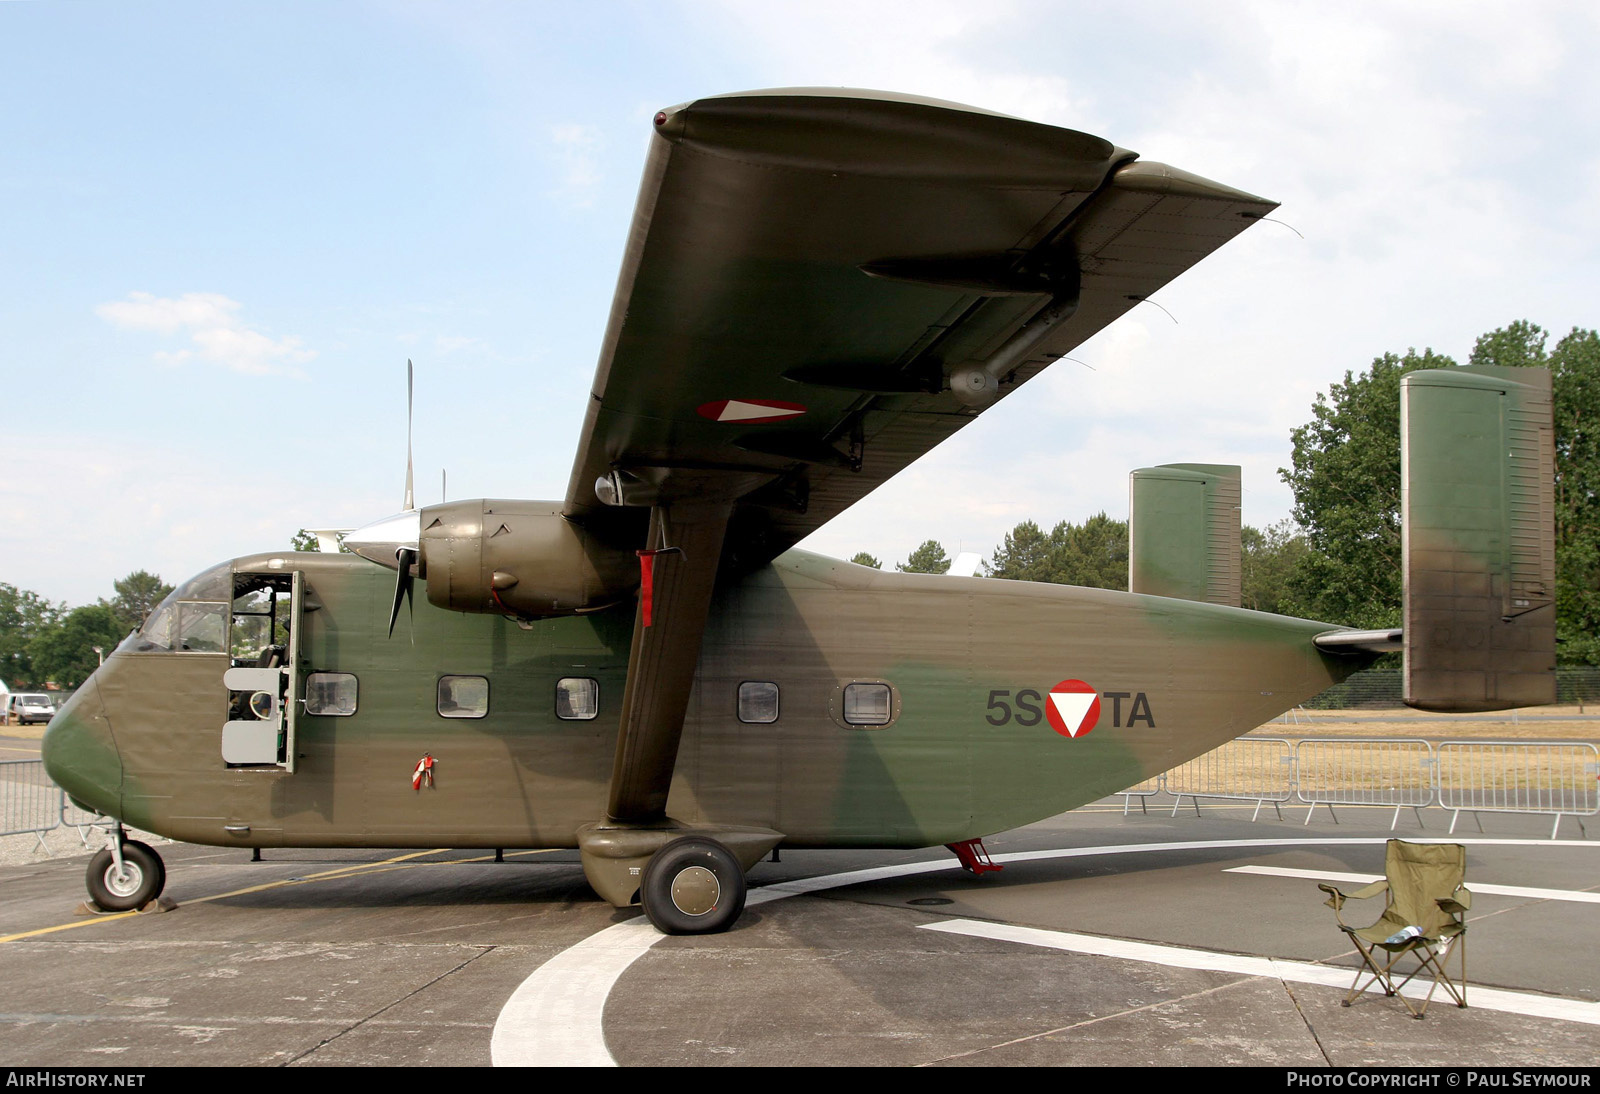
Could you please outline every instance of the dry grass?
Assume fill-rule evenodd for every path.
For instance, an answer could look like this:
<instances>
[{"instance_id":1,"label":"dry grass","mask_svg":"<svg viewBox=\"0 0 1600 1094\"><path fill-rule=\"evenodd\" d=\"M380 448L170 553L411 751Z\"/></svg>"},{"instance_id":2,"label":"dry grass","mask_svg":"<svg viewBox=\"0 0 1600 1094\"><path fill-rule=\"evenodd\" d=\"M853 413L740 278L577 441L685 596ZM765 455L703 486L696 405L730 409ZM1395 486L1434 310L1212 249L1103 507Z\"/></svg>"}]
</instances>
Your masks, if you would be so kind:
<instances>
[{"instance_id":1,"label":"dry grass","mask_svg":"<svg viewBox=\"0 0 1600 1094\"><path fill-rule=\"evenodd\" d=\"M1547 740L1600 742L1600 708L1570 705L1542 707L1474 715L1445 715L1400 708L1321 710L1298 709L1253 730L1250 737L1284 737L1295 740L1311 737L1400 737L1433 740Z\"/></svg>"}]
</instances>

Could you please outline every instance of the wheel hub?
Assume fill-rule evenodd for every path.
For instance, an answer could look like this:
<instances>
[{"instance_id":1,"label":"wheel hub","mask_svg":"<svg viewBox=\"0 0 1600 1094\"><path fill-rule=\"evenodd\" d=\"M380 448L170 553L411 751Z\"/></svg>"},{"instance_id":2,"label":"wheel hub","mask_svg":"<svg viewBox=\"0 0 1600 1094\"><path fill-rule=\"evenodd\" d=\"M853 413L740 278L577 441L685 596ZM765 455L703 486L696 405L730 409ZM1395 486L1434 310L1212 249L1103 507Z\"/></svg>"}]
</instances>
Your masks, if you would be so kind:
<instances>
[{"instance_id":1,"label":"wheel hub","mask_svg":"<svg viewBox=\"0 0 1600 1094\"><path fill-rule=\"evenodd\" d=\"M690 866L678 872L673 879L671 887L671 900L680 912L692 916L702 916L716 909L721 893L721 887L715 874L703 866Z\"/></svg>"},{"instance_id":2,"label":"wheel hub","mask_svg":"<svg viewBox=\"0 0 1600 1094\"><path fill-rule=\"evenodd\" d=\"M143 883L142 873L136 865L125 862L125 870L120 875L114 862L105 871L104 882L108 891L119 897L129 897L136 893Z\"/></svg>"}]
</instances>

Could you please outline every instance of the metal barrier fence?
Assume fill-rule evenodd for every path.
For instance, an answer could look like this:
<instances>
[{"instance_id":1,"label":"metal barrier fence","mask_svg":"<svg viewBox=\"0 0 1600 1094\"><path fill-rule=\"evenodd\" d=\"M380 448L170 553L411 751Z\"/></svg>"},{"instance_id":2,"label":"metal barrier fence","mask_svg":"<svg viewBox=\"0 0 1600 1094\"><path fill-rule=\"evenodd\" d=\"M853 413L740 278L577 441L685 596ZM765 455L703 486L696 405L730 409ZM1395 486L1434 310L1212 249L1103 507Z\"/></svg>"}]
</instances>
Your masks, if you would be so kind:
<instances>
[{"instance_id":1,"label":"metal barrier fence","mask_svg":"<svg viewBox=\"0 0 1600 1094\"><path fill-rule=\"evenodd\" d=\"M0 760L0 835L36 834L42 840L43 833L61 825L64 794L46 775L41 760Z\"/></svg>"},{"instance_id":2,"label":"metal barrier fence","mask_svg":"<svg viewBox=\"0 0 1600 1094\"><path fill-rule=\"evenodd\" d=\"M1600 751L1592 744L1580 742L1558 744L1517 742L1447 741L1438 746L1438 804L1453 811L1450 829L1452 833L1461 813L1500 812L1553 814L1552 839L1556 838L1562 817L1572 816L1586 836L1582 818L1600 813Z\"/></svg>"},{"instance_id":3,"label":"metal barrier fence","mask_svg":"<svg viewBox=\"0 0 1600 1094\"><path fill-rule=\"evenodd\" d=\"M0 836L34 834L39 847L44 848L44 834L63 827L75 827L86 848L90 845L87 829L106 823L106 818L74 806L63 790L54 784L45 773L42 760L0 760Z\"/></svg>"},{"instance_id":4,"label":"metal barrier fence","mask_svg":"<svg viewBox=\"0 0 1600 1094\"><path fill-rule=\"evenodd\" d=\"M1301 740L1295 749L1296 797L1309 807L1305 824L1309 822L1317 805L1325 805L1337 823L1336 805L1393 807L1395 811L1390 830L1396 826L1401 809L1410 808L1416 811L1435 802L1434 749L1428 741L1396 738L1371 738L1356 740L1333 738L1312 738Z\"/></svg>"},{"instance_id":5,"label":"metal barrier fence","mask_svg":"<svg viewBox=\"0 0 1600 1094\"><path fill-rule=\"evenodd\" d=\"M1190 798L1198 815L1200 798L1256 802L1254 821L1265 803L1272 803L1281 819L1281 805L1295 798L1307 807L1306 824L1322 805L1338 823L1337 805L1392 808L1391 831L1397 826L1401 811L1410 808L1422 826L1422 809L1433 804L1452 811L1452 833L1461 813L1498 812L1553 816L1552 839L1557 837L1562 817L1573 817L1586 837L1583 819L1600 813L1600 749L1589 743L1449 741L1436 748L1426 740L1402 738L1307 738L1295 744L1281 738L1240 738L1123 792L1125 816L1131 799L1138 796L1142 807L1157 793L1173 795L1175 816L1184 798Z\"/></svg>"},{"instance_id":6,"label":"metal barrier fence","mask_svg":"<svg viewBox=\"0 0 1600 1094\"><path fill-rule=\"evenodd\" d=\"M1163 788L1175 798L1173 812L1174 817L1185 797L1190 798L1198 815L1200 797L1252 801L1257 805L1251 820L1256 819L1263 805L1271 803L1281 820L1281 806L1294 797L1294 748L1289 740L1277 738L1239 738L1165 773Z\"/></svg>"}]
</instances>

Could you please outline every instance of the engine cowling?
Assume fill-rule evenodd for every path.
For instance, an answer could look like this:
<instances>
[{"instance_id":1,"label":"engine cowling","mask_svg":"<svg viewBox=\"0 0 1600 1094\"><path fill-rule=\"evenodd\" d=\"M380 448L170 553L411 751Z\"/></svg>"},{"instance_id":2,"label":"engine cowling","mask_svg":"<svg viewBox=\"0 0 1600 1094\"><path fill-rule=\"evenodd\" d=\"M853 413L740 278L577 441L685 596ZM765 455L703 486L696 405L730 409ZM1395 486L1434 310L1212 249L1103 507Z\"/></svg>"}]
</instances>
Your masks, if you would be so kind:
<instances>
[{"instance_id":1,"label":"engine cowling","mask_svg":"<svg viewBox=\"0 0 1600 1094\"><path fill-rule=\"evenodd\" d=\"M582 526L565 518L556 502L481 499L430 506L421 512L420 552L428 599L436 606L462 612L503 613L531 617L577 614L602 608L630 596L639 583L639 567L633 552L600 542Z\"/></svg>"}]
</instances>

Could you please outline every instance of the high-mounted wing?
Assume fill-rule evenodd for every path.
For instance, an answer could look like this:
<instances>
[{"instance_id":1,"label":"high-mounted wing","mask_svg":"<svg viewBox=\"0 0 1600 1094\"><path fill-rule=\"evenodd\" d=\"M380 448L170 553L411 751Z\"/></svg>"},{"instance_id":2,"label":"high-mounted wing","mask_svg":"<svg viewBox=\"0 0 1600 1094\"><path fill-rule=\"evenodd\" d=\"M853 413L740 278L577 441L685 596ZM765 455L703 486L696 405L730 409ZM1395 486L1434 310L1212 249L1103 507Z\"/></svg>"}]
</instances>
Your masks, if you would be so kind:
<instances>
[{"instance_id":1,"label":"high-mounted wing","mask_svg":"<svg viewBox=\"0 0 1600 1094\"><path fill-rule=\"evenodd\" d=\"M767 561L852 504L1049 364L1275 207L1272 202L1159 165L1086 134L947 103L875 92L783 89L707 98L659 113L564 511L598 531L641 546L648 507L661 500L705 498L734 505L724 546L741 568Z\"/></svg>"}]
</instances>

